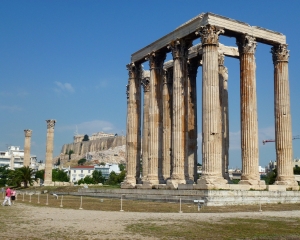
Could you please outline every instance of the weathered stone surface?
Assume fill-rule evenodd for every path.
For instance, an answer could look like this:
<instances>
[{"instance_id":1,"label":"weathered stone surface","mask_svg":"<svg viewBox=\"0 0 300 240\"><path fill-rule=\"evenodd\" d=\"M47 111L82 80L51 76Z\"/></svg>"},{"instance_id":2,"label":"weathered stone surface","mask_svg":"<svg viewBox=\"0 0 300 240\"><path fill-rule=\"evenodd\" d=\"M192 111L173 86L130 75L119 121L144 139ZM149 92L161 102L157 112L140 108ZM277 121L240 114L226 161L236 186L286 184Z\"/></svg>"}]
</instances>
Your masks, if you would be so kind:
<instances>
[{"instance_id":1,"label":"weathered stone surface","mask_svg":"<svg viewBox=\"0 0 300 240\"><path fill-rule=\"evenodd\" d=\"M32 130L28 129L24 130L25 135L24 150L24 161L23 165L26 166L30 166L30 152L31 142Z\"/></svg>"},{"instance_id":2,"label":"weathered stone surface","mask_svg":"<svg viewBox=\"0 0 300 240\"><path fill-rule=\"evenodd\" d=\"M45 169L44 185L47 186L53 185L52 180L52 168L53 150L54 133L54 129L56 121L57 120L49 119L51 120L46 120L47 124L47 131L46 150Z\"/></svg>"}]
</instances>

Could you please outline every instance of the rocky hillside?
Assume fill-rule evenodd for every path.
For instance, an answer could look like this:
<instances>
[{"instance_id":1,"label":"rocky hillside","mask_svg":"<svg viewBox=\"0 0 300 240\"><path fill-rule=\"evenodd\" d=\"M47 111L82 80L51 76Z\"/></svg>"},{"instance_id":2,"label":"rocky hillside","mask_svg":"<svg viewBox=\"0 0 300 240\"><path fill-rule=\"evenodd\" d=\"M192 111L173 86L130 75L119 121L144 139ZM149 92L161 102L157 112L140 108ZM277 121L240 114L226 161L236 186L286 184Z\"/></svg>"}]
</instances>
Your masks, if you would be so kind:
<instances>
[{"instance_id":1,"label":"rocky hillside","mask_svg":"<svg viewBox=\"0 0 300 240\"><path fill-rule=\"evenodd\" d=\"M93 140L67 144L63 145L60 155L56 157L53 161L55 164L59 158L61 163L65 166L72 166L77 165L77 161L83 158L87 159L87 165L98 164L102 162L109 163L125 163L126 141L125 136L118 136L112 137L104 138ZM69 153L72 152L72 153L69 160Z\"/></svg>"}]
</instances>

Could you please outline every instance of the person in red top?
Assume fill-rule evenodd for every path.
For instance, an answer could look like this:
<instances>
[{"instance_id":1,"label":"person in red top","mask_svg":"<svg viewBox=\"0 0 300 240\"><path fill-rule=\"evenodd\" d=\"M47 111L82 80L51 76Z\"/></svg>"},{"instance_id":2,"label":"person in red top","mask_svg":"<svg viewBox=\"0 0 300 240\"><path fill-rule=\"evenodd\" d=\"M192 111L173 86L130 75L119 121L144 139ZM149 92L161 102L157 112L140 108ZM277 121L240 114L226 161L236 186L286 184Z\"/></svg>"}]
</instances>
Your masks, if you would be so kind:
<instances>
[{"instance_id":1,"label":"person in red top","mask_svg":"<svg viewBox=\"0 0 300 240\"><path fill-rule=\"evenodd\" d=\"M2 204L2 206L6 206L5 205L8 200L8 205L11 206L11 189L8 187L6 187L6 195L4 200Z\"/></svg>"}]
</instances>

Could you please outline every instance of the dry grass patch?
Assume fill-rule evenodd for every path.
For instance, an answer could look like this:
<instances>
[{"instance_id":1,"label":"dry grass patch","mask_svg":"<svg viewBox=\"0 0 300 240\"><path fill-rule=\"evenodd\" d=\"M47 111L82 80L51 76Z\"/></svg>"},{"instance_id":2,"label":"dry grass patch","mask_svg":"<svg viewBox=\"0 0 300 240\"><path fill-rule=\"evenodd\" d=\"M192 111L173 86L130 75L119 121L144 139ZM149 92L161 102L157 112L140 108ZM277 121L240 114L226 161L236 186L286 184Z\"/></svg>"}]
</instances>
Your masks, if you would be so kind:
<instances>
[{"instance_id":1,"label":"dry grass patch","mask_svg":"<svg viewBox=\"0 0 300 240\"><path fill-rule=\"evenodd\" d=\"M300 219L287 219L283 218L277 219L249 219L241 218L235 219L231 218L229 219L224 219L221 221L198 221L192 220L179 222L177 221L168 222L153 220L140 221L139 223L130 224L126 227L126 231L130 232L133 234L139 234L145 237L155 237L159 239L296 239L300 239L300 231L299 229Z\"/></svg>"}]
</instances>

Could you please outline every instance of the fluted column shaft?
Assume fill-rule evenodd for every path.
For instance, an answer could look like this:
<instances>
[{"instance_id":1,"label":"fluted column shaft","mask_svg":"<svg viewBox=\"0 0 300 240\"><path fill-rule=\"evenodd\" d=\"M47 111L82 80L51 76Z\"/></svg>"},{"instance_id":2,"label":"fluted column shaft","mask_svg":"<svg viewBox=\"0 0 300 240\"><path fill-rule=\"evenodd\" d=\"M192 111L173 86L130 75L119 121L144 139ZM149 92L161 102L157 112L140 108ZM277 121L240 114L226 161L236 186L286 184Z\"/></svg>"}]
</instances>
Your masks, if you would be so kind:
<instances>
[{"instance_id":1,"label":"fluted column shaft","mask_svg":"<svg viewBox=\"0 0 300 240\"><path fill-rule=\"evenodd\" d=\"M218 60L218 35L223 31L211 25L207 25L201 29L200 33L202 42L203 53L202 58L202 132L202 162L203 166L201 179L198 180L198 183L202 183L214 186L227 183L222 176L222 147L221 116L220 100L219 85Z\"/></svg>"},{"instance_id":2,"label":"fluted column shaft","mask_svg":"<svg viewBox=\"0 0 300 240\"><path fill-rule=\"evenodd\" d=\"M257 43L253 37L246 35L244 35L237 39L237 44L239 49L240 59L240 88L241 120L241 139L242 161L242 170L241 183L253 184L257 184L260 179L258 170L259 162L258 139L258 128L257 111L256 88L256 68L255 57L254 55Z\"/></svg>"},{"instance_id":3,"label":"fluted column shaft","mask_svg":"<svg viewBox=\"0 0 300 240\"><path fill-rule=\"evenodd\" d=\"M164 180L166 180L170 178L171 174L171 156L172 150L171 152L172 144L171 138L172 126L172 94L173 72L173 68L166 69L165 72L163 86L163 149L162 153L163 157L162 164L163 168L162 171Z\"/></svg>"},{"instance_id":4,"label":"fluted column shaft","mask_svg":"<svg viewBox=\"0 0 300 240\"><path fill-rule=\"evenodd\" d=\"M14 158L15 160L14 155L12 151L10 159L10 169L13 170L14 170Z\"/></svg>"},{"instance_id":5,"label":"fluted column shaft","mask_svg":"<svg viewBox=\"0 0 300 240\"><path fill-rule=\"evenodd\" d=\"M219 75L220 97L221 113L222 135L222 174L225 179L229 179L228 171L229 159L229 120L228 113L229 115L228 104L228 89L227 85L228 75L228 71L226 67L224 65L224 54L219 54Z\"/></svg>"},{"instance_id":6,"label":"fluted column shaft","mask_svg":"<svg viewBox=\"0 0 300 240\"><path fill-rule=\"evenodd\" d=\"M185 163L186 151L186 138L187 118L185 100L187 91L187 61L188 49L191 43L183 40L178 40L171 45L171 46L174 63L173 64L173 100L172 107L173 111L172 116L172 168L171 180L175 180L178 183L186 183L185 172L187 163Z\"/></svg>"},{"instance_id":7,"label":"fluted column shaft","mask_svg":"<svg viewBox=\"0 0 300 240\"><path fill-rule=\"evenodd\" d=\"M141 130L141 90L140 75L141 67L133 64L128 64L127 68L129 72L129 78L127 88L127 123L126 146L127 174L125 182L130 185L134 186L139 179L140 175L141 136L140 137Z\"/></svg>"},{"instance_id":8,"label":"fluted column shaft","mask_svg":"<svg viewBox=\"0 0 300 240\"><path fill-rule=\"evenodd\" d=\"M274 90L275 120L275 127L276 149L277 173L277 178L278 184L294 185L296 183L294 178L292 160L293 160L292 139L292 127L291 123L290 100L289 82L288 69L288 64L289 52L287 49L287 45L280 45L272 48L273 59L274 67Z\"/></svg>"},{"instance_id":9,"label":"fluted column shaft","mask_svg":"<svg viewBox=\"0 0 300 240\"><path fill-rule=\"evenodd\" d=\"M27 129L25 130L24 131L25 135L24 150L24 160L23 165L26 166L30 166L30 156L31 140L32 130Z\"/></svg>"},{"instance_id":10,"label":"fluted column shaft","mask_svg":"<svg viewBox=\"0 0 300 240\"><path fill-rule=\"evenodd\" d=\"M52 164L53 156L53 149L54 133L54 129L56 121L57 120L50 119L52 120L46 120L47 124L47 130L46 149L46 154L45 167L45 171L44 184L47 185L52 183L52 168L53 162Z\"/></svg>"},{"instance_id":11,"label":"fluted column shaft","mask_svg":"<svg viewBox=\"0 0 300 240\"><path fill-rule=\"evenodd\" d=\"M201 60L197 57L189 60L188 69L188 79L187 83L188 87L187 95L188 101L188 127L187 136L188 168L188 179L194 182L198 181L197 180L197 133L198 135L197 128L197 91L196 84L197 70Z\"/></svg>"},{"instance_id":12,"label":"fluted column shaft","mask_svg":"<svg viewBox=\"0 0 300 240\"><path fill-rule=\"evenodd\" d=\"M150 82L149 105L149 131L148 154L149 159L148 166L148 177L147 177L151 184L155 184L162 183L163 179L162 172L162 125L162 95L163 69L163 63L167 54L161 53L156 52L149 55L150 77Z\"/></svg>"},{"instance_id":13,"label":"fluted column shaft","mask_svg":"<svg viewBox=\"0 0 300 240\"><path fill-rule=\"evenodd\" d=\"M143 116L143 130L142 149L142 164L143 168L142 173L143 171L142 179L143 181L147 180L148 172L148 152L149 124L149 95L150 85L150 81L149 77L145 77L144 79L143 77L142 83L144 90L144 97Z\"/></svg>"}]
</instances>

